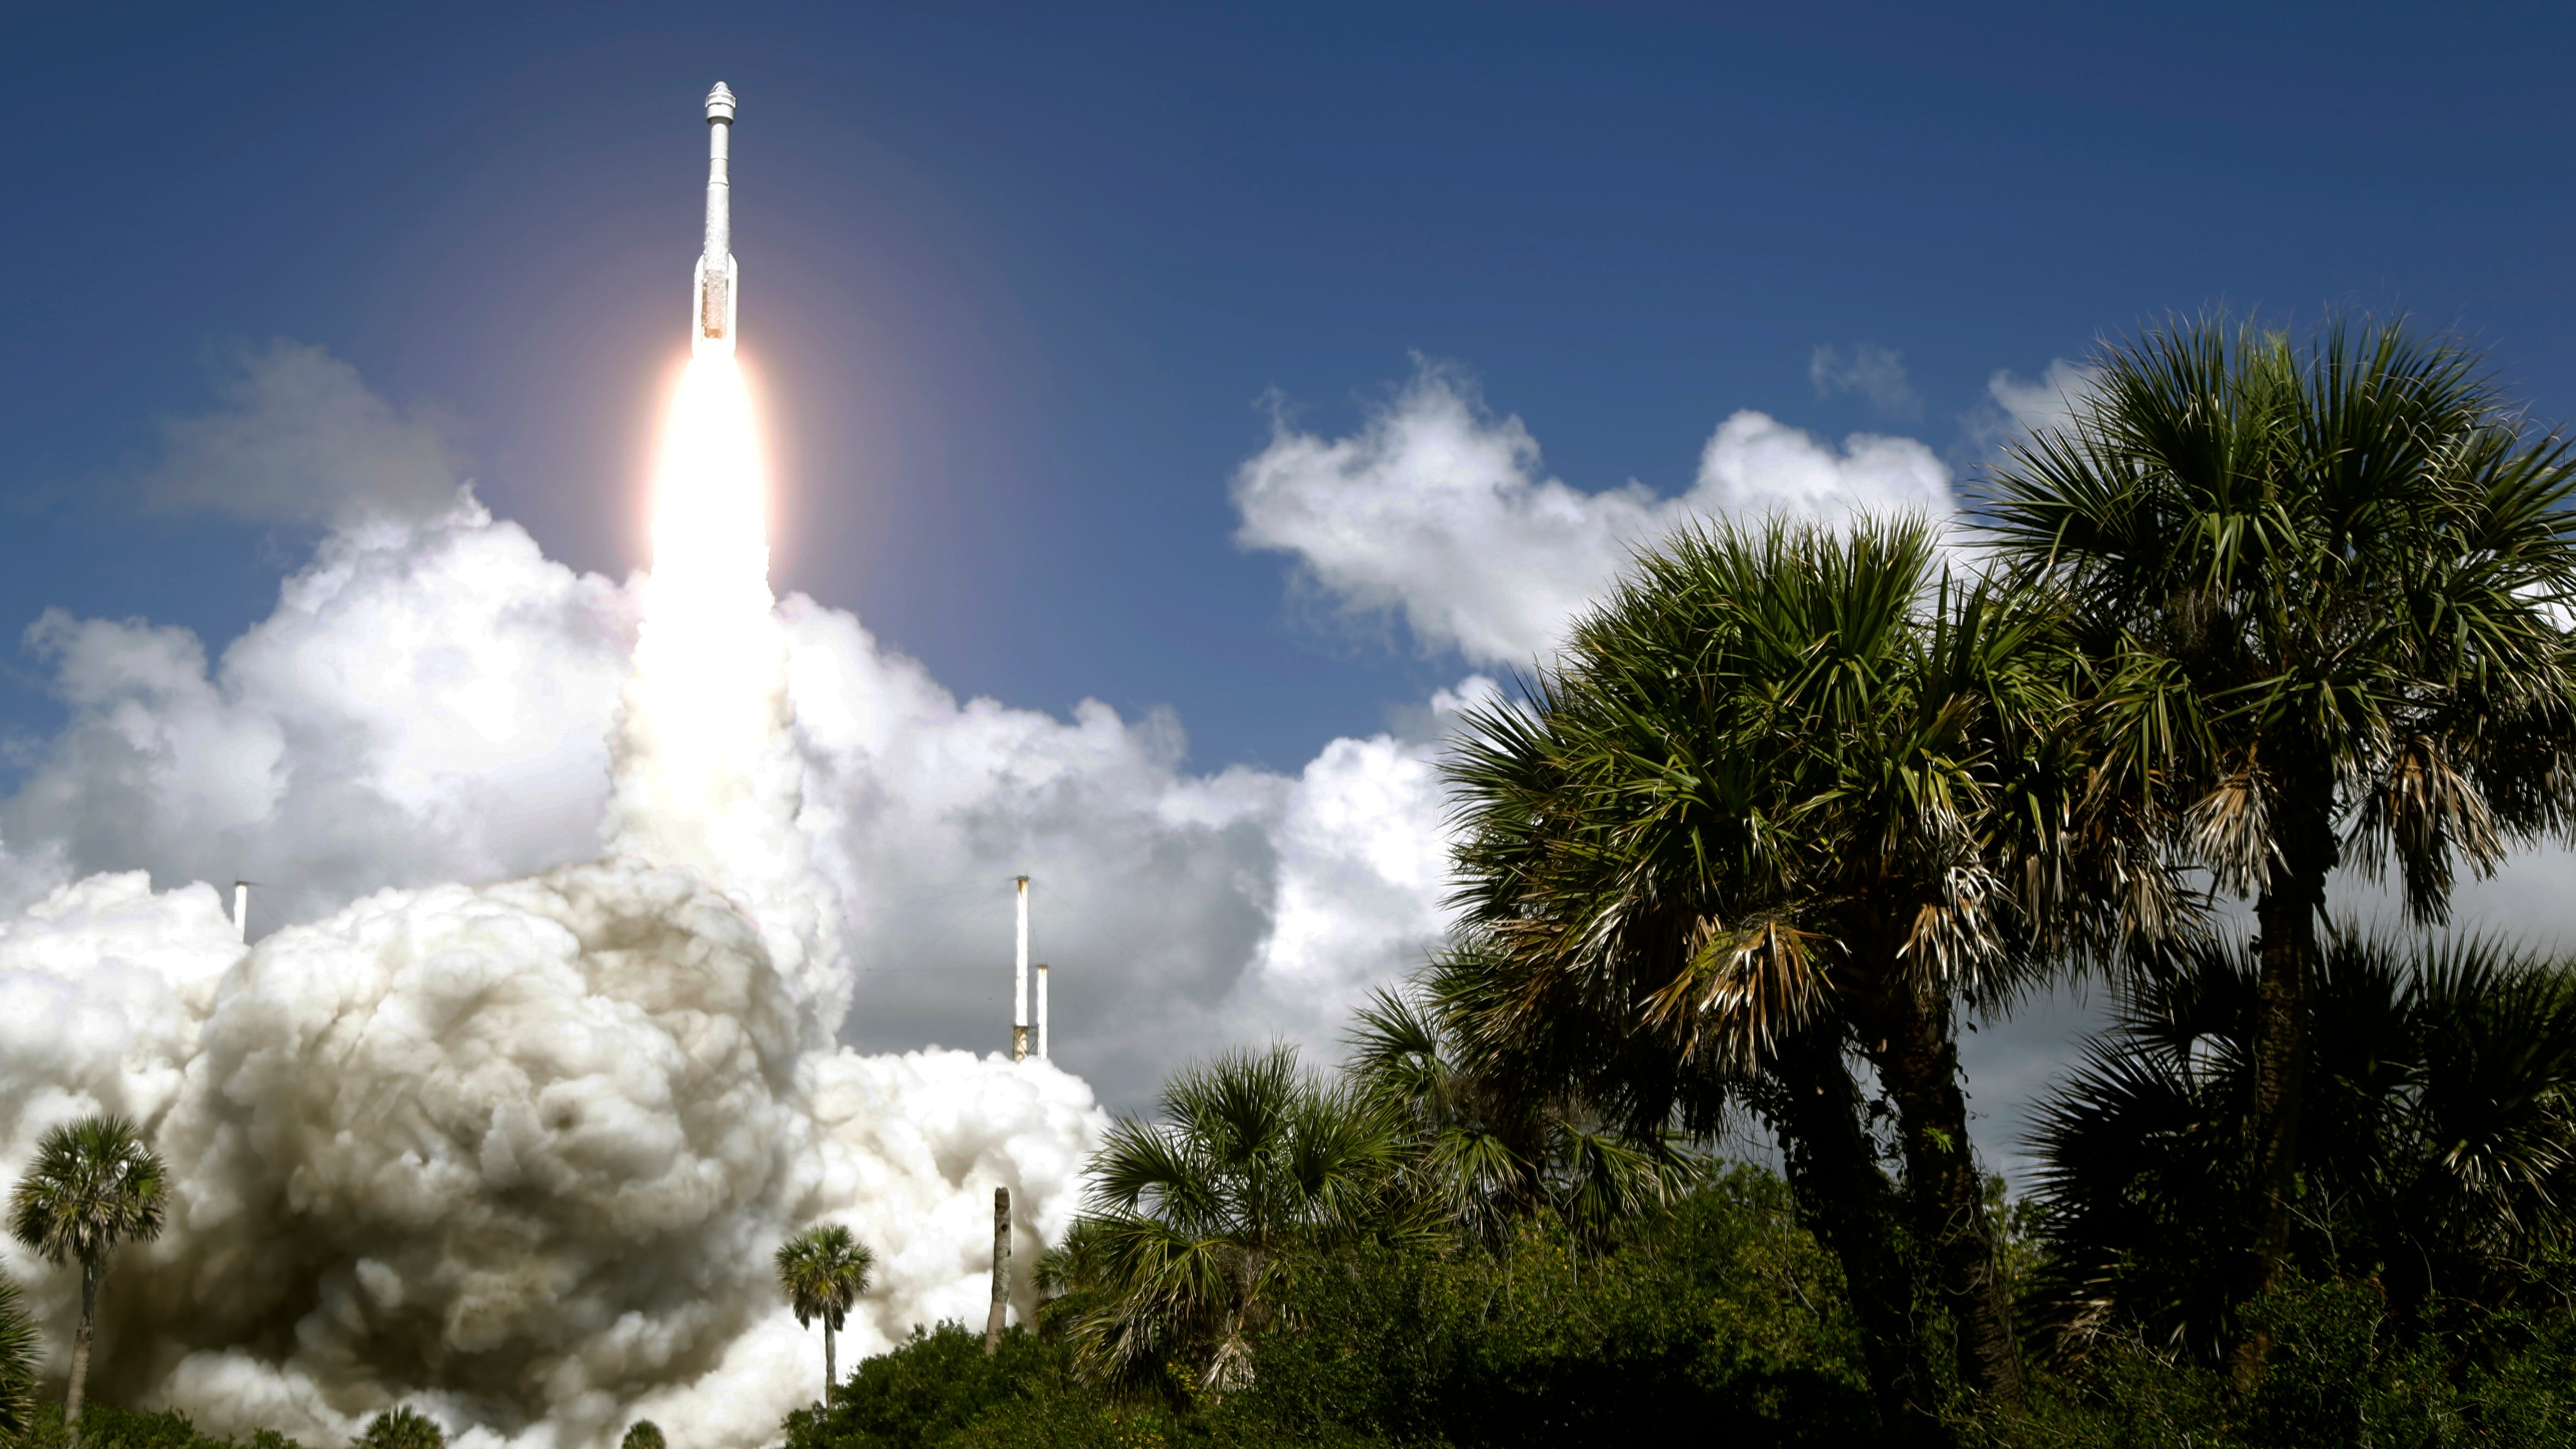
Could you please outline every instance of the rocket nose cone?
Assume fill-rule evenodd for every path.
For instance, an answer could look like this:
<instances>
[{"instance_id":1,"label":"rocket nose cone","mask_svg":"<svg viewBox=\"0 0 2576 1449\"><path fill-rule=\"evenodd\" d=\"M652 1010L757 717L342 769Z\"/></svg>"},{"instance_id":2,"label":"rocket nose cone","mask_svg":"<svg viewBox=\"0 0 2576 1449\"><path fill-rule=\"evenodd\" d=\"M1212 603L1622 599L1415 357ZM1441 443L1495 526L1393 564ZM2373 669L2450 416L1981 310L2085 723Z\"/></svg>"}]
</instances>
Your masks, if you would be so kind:
<instances>
[{"instance_id":1,"label":"rocket nose cone","mask_svg":"<svg viewBox=\"0 0 2576 1449\"><path fill-rule=\"evenodd\" d=\"M721 122L730 123L734 118L736 107L736 97L724 83L718 82L705 98L706 119L711 123Z\"/></svg>"}]
</instances>

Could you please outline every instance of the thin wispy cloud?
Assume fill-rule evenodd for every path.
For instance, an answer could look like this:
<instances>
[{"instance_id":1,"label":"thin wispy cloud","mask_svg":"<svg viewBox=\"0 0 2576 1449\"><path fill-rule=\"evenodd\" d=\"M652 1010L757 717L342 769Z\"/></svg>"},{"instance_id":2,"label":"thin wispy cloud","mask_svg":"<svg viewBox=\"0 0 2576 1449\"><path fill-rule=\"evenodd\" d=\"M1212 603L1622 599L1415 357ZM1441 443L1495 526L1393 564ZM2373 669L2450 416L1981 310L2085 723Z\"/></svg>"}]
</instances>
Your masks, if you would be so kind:
<instances>
[{"instance_id":1,"label":"thin wispy cloud","mask_svg":"<svg viewBox=\"0 0 2576 1449\"><path fill-rule=\"evenodd\" d=\"M1831 345L1818 345L1811 356L1810 377L1819 399L1851 393L1866 399L1881 418L1918 420L1923 414L1923 401L1911 386L1900 352L1868 342L1857 342L1846 349Z\"/></svg>"}]
</instances>

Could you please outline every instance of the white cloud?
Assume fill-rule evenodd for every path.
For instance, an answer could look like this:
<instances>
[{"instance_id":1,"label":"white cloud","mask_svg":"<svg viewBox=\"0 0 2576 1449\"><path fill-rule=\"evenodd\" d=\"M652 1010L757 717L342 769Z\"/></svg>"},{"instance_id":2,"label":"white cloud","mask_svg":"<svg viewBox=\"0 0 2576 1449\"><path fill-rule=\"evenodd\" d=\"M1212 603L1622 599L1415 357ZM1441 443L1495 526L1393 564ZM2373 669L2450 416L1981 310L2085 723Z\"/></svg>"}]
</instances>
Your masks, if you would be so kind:
<instances>
[{"instance_id":1,"label":"white cloud","mask_svg":"<svg viewBox=\"0 0 2576 1449\"><path fill-rule=\"evenodd\" d=\"M809 781L804 821L819 866L841 891L860 976L848 1038L873 1045L929 1038L971 1046L1007 1039L1011 875L1033 876L1034 952L1052 968L1058 1051L1117 1100L1138 1101L1170 1065L1223 1044L1280 1035L1326 1046L1340 1029L1339 1003L1419 962L1444 925L1427 872L1442 849L1430 733L1337 740L1296 776L1240 767L1205 776L1181 770L1181 727L1166 714L1131 722L1090 701L1067 720L949 694L914 661L885 650L850 614L788 600L791 686Z\"/></svg>"},{"instance_id":2,"label":"white cloud","mask_svg":"<svg viewBox=\"0 0 2576 1449\"><path fill-rule=\"evenodd\" d=\"M1911 388L1900 352L1863 341L1845 350L1829 345L1818 345L1811 357L1810 378L1820 399L1839 393L1855 393L1867 399L1879 416L1892 419L1920 419L1924 408L1921 397Z\"/></svg>"},{"instance_id":3,"label":"white cloud","mask_svg":"<svg viewBox=\"0 0 2576 1449\"><path fill-rule=\"evenodd\" d=\"M201 415L163 421L164 456L140 480L146 498L166 507L215 511L263 522L328 522L366 511L418 516L441 512L453 494L460 460L434 414L420 408L398 408L367 389L355 368L318 347L280 340L261 350L244 350L231 359L235 371L223 384L224 407Z\"/></svg>"},{"instance_id":4,"label":"white cloud","mask_svg":"<svg viewBox=\"0 0 2576 1449\"><path fill-rule=\"evenodd\" d=\"M1991 453L2006 443L2066 426L2091 388L2092 372L2081 364L2062 358L2053 359L2037 380L2023 380L2008 369L1997 370L1987 381L1988 402L1960 417L1961 427L1978 451Z\"/></svg>"},{"instance_id":5,"label":"white cloud","mask_svg":"<svg viewBox=\"0 0 2576 1449\"><path fill-rule=\"evenodd\" d=\"M1778 510L1831 519L1859 510L1946 513L1951 505L1949 469L1913 439L1855 434L1838 447L1756 411L1739 411L1721 423L1705 447L1692 488L1667 498L1639 483L1588 494L1542 472L1538 444L1517 417L1493 417L1470 382L1454 369L1427 364L1386 404L1372 409L1357 433L1331 440L1276 422L1270 444L1241 467L1234 482L1241 546L1291 553L1305 581L1354 614L1398 614L1426 650L1455 649L1475 665L1524 665L1554 647L1564 627L1628 561L1631 551L1700 516Z\"/></svg>"}]
</instances>

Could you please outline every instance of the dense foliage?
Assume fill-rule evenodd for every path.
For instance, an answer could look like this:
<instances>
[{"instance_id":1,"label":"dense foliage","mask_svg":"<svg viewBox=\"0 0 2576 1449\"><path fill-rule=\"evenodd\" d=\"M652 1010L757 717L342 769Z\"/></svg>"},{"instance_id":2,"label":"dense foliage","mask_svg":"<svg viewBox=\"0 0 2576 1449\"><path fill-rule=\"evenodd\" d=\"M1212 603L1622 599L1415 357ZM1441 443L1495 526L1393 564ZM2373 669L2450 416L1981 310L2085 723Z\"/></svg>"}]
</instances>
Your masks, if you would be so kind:
<instances>
[{"instance_id":1,"label":"dense foliage","mask_svg":"<svg viewBox=\"0 0 2576 1449\"><path fill-rule=\"evenodd\" d=\"M2287 1272L2302 1169L2312 988L2334 875L2396 866L2406 910L2420 924L2444 922L2456 873L2492 871L2510 847L2566 828L2576 761L2576 660L2565 626L2576 590L2576 444L2532 427L2471 349L2406 326L2329 322L2303 337L2208 317L2098 351L2063 423L2009 445L1977 504L1988 545L2012 576L2063 609L2071 642L2085 662L2084 717L2094 763L2086 813L2136 819L2229 894L2252 900L2259 962L2250 1037L2249 1230L2239 1249L2209 1264L2243 1298Z\"/></svg>"},{"instance_id":2,"label":"dense foliage","mask_svg":"<svg viewBox=\"0 0 2576 1449\"><path fill-rule=\"evenodd\" d=\"M305 1449L301 1442L272 1430L261 1430L241 1440L212 1436L199 1429L184 1413L174 1411L138 1412L105 1405L93 1405L84 1412L79 1428L82 1449ZM40 1405L27 1432L15 1442L23 1449L65 1449L67 1439L61 1404Z\"/></svg>"},{"instance_id":3,"label":"dense foliage","mask_svg":"<svg viewBox=\"0 0 2576 1449\"><path fill-rule=\"evenodd\" d=\"M0 1275L0 1443L25 1433L32 1425L36 1411L36 1381L40 1350L36 1327L25 1308L18 1284Z\"/></svg>"},{"instance_id":4,"label":"dense foliage","mask_svg":"<svg viewBox=\"0 0 2576 1449\"><path fill-rule=\"evenodd\" d=\"M1663 1215L1627 1224L1597 1253L1545 1214L1523 1221L1500 1253L1435 1251L1418 1244L1366 1243L1336 1255L1310 1255L1282 1296L1298 1328L1252 1339L1240 1381L1225 1390L1178 1371L1155 1394L1124 1395L1087 1384L1064 1328L1071 1314L1051 1312L1038 1333L1015 1329L990 1359L977 1336L952 1323L860 1365L828 1414L805 1410L789 1420L790 1449L909 1449L913 1446L1166 1443L1546 1445L1614 1441L1686 1419L1731 1426L1730 1437L1749 1444L1841 1444L1865 1437L1872 1415L1835 1266L1798 1223L1784 1183L1749 1167L1712 1180Z\"/></svg>"},{"instance_id":5,"label":"dense foliage","mask_svg":"<svg viewBox=\"0 0 2576 1449\"><path fill-rule=\"evenodd\" d=\"M789 1449L1033 1449L1037 1446L1514 1446L1620 1444L1678 1431L1752 1446L1878 1443L1875 1414L1837 1264L1801 1225L1787 1183L1763 1168L1737 1167L1715 1176L1665 1213L1630 1221L1597 1253L1543 1214L1523 1221L1502 1253L1366 1247L1341 1258L1338 1271L1303 1273L1290 1297L1300 1328L1255 1339L1241 1386L1219 1393L1177 1373L1160 1393L1130 1397L1085 1382L1060 1317L1007 1334L995 1358L965 1326L948 1323L858 1367L829 1412L802 1410L788 1421ZM2576 1437L2576 1264L2533 1264L2513 1308L2489 1312L2463 1300L2429 1300L2400 1315L2371 1282L2286 1280L2247 1310L2274 1343L2268 1371L2248 1389L2235 1386L2222 1366L2131 1334L2101 1333L2083 1360L2033 1374L2028 1416L2000 1421L1951 1391L1945 1428L1958 1443L2059 1449L2308 1449L2312 1446L2546 1446ZM2016 1239L2011 1258L2041 1250L2033 1240Z\"/></svg>"},{"instance_id":6,"label":"dense foliage","mask_svg":"<svg viewBox=\"0 0 2576 1449\"><path fill-rule=\"evenodd\" d=\"M2370 1282L2401 1325L2450 1303L2517 1308L2531 1289L2532 1265L2567 1247L2569 1189L2576 1186L2576 978L2491 943L2471 941L2411 957L2386 942L2341 935L2328 944L2310 996L2306 1153L2286 1255L2296 1271L2314 1281ZM2240 1246L2255 1092L2252 1052L2260 966L2252 949L2208 947L2177 975L2141 984L2122 1001L2117 1022L2039 1111L2041 1263L2031 1305L2047 1351L2078 1357L2106 1330L2207 1358L2229 1337L2233 1282L2209 1270Z\"/></svg>"}]
</instances>

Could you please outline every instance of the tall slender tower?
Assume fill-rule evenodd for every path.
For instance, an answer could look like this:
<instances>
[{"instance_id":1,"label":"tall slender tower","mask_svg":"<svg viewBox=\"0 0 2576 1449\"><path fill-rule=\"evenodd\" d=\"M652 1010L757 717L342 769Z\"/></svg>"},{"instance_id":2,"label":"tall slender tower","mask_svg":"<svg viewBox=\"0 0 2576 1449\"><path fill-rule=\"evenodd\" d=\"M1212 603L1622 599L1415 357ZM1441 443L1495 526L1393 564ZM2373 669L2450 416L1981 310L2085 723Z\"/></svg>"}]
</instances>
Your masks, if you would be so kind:
<instances>
[{"instance_id":1,"label":"tall slender tower","mask_svg":"<svg viewBox=\"0 0 2576 1449\"><path fill-rule=\"evenodd\" d=\"M1015 1062L1027 1059L1030 1046L1029 876L1015 876L1016 904L1016 940L1012 1058Z\"/></svg>"}]
</instances>

